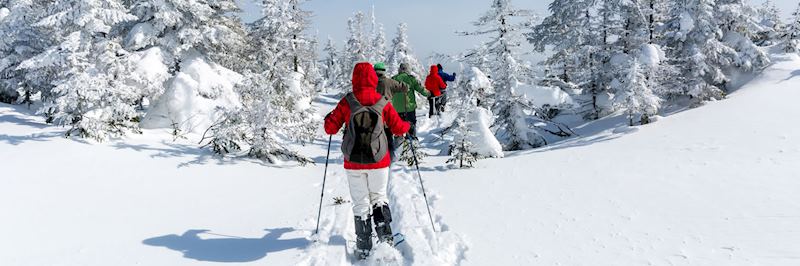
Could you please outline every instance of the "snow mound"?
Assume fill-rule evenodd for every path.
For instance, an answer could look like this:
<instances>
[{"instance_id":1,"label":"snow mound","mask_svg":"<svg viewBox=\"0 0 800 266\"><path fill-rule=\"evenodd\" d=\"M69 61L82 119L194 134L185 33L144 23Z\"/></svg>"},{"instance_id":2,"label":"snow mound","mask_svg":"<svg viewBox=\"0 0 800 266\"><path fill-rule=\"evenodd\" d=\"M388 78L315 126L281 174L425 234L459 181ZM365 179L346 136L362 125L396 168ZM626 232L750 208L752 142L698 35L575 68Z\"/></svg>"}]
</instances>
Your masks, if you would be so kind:
<instances>
[{"instance_id":1,"label":"snow mound","mask_svg":"<svg viewBox=\"0 0 800 266\"><path fill-rule=\"evenodd\" d=\"M659 65L665 58L665 54L662 49L658 45L652 44L643 44L640 49L641 53L639 56L639 61L641 64L651 68Z\"/></svg>"},{"instance_id":2,"label":"snow mound","mask_svg":"<svg viewBox=\"0 0 800 266\"><path fill-rule=\"evenodd\" d=\"M231 108L241 106L238 96L233 87L243 79L241 75L219 65L207 61L198 52L194 51L189 53L180 65L181 71L177 73L165 92L158 100L155 105L147 114L141 126L148 129L165 128L176 128L184 132L190 132L199 133L205 130L218 120L221 113L220 108L225 107Z\"/></svg>"},{"instance_id":3,"label":"snow mound","mask_svg":"<svg viewBox=\"0 0 800 266\"><path fill-rule=\"evenodd\" d=\"M475 67L471 67L471 69L467 73L469 80L469 85L475 88L482 88L484 89L492 87L491 81L486 74L479 69Z\"/></svg>"},{"instance_id":4,"label":"snow mound","mask_svg":"<svg viewBox=\"0 0 800 266\"><path fill-rule=\"evenodd\" d=\"M4 20L10 13L10 10L7 8L0 8L0 21Z\"/></svg>"},{"instance_id":5,"label":"snow mound","mask_svg":"<svg viewBox=\"0 0 800 266\"><path fill-rule=\"evenodd\" d=\"M493 117L490 111L484 108L479 107L468 115L468 121L471 121L470 128L471 132L474 132L475 134L468 136L468 140L475 146L473 152L475 152L482 156L497 158L502 158L504 155L502 148L502 146L496 138L490 128L493 123Z\"/></svg>"},{"instance_id":6,"label":"snow mound","mask_svg":"<svg viewBox=\"0 0 800 266\"><path fill-rule=\"evenodd\" d=\"M164 63L165 59L163 51L158 47L154 47L143 51L132 53L129 59L134 62L134 72L132 76L133 81L148 95L158 95L164 86L164 82L168 80L170 76L168 66Z\"/></svg>"},{"instance_id":7,"label":"snow mound","mask_svg":"<svg viewBox=\"0 0 800 266\"><path fill-rule=\"evenodd\" d=\"M156 31L152 24L148 23L139 23L132 28L125 40L125 46L131 49L137 50L147 46L154 43L156 35Z\"/></svg>"},{"instance_id":8,"label":"snow mound","mask_svg":"<svg viewBox=\"0 0 800 266\"><path fill-rule=\"evenodd\" d=\"M288 86L289 92L294 96L295 102L296 111L300 112L308 110L312 107L312 102L311 95L304 92L303 88L309 85L304 84L304 78L302 73L296 72L292 72L286 79L286 83Z\"/></svg>"},{"instance_id":9,"label":"snow mound","mask_svg":"<svg viewBox=\"0 0 800 266\"><path fill-rule=\"evenodd\" d=\"M542 107L546 105L553 107L572 105L574 103L569 94L556 87L519 84L517 88L516 87L517 92L523 95L537 107Z\"/></svg>"}]
</instances>

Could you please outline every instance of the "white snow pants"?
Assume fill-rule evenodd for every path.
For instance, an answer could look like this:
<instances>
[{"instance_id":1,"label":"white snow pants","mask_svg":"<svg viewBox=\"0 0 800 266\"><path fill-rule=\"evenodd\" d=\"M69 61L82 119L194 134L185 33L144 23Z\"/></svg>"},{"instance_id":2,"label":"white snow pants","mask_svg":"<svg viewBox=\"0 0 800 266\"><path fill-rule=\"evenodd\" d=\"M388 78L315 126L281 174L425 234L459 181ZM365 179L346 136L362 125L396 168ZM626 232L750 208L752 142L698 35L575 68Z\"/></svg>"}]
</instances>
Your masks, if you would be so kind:
<instances>
[{"instance_id":1,"label":"white snow pants","mask_svg":"<svg viewBox=\"0 0 800 266\"><path fill-rule=\"evenodd\" d=\"M350 192L352 199L354 216L359 216L363 219L367 219L369 215L372 206L388 204L387 191L389 172L389 168L382 168L371 170L346 170L347 173Z\"/></svg>"}]
</instances>

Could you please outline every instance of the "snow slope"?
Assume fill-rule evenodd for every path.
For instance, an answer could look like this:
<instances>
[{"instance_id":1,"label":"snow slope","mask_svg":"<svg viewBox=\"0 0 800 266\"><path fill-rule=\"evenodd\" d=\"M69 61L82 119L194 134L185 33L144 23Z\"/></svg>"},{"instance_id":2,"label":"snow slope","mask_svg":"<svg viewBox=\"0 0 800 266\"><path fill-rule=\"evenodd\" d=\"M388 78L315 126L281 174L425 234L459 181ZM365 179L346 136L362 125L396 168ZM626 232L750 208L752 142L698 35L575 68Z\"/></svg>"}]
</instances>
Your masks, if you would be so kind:
<instances>
[{"instance_id":1,"label":"snow slope","mask_svg":"<svg viewBox=\"0 0 800 266\"><path fill-rule=\"evenodd\" d=\"M649 126L627 128L623 117L613 117L575 128L583 137L564 141L542 149L508 154L506 158L480 160L474 170L457 170L445 165L443 156L428 157L421 169L439 233L432 233L414 171L396 165L389 192L395 215L394 227L406 234L410 245L400 247L405 265L796 265L800 262L800 193L800 126L794 122L800 114L795 102L800 95L800 57L787 56L724 101L668 116ZM333 205L333 197L349 198L337 142L334 142L319 237L311 236L315 224L327 142L318 141L302 150L318 164L303 168L289 164L273 166L250 160L218 159L185 139L172 142L167 130L145 130L145 134L99 144L61 138L62 129L51 127L22 106L0 105L0 211L0 265L209 265L222 262L261 265L346 265L353 262L345 255L345 246L353 237L351 205ZM328 112L336 101L324 97L317 102L320 113ZM434 131L435 122L423 119L420 131ZM434 136L423 132L423 144Z\"/></svg>"},{"instance_id":2,"label":"snow slope","mask_svg":"<svg viewBox=\"0 0 800 266\"><path fill-rule=\"evenodd\" d=\"M776 64L725 100L663 118L656 123L639 128L627 128L622 117L611 118L578 129L584 137L567 141L539 150L510 154L504 159L481 161L478 169L440 172L436 167L425 172L429 185L444 195L438 208L454 230L465 233L472 242L467 263L471 265L800 265L800 192L800 126L796 122L800 110L795 102L800 96L800 59L795 55L776 58ZM616 129L597 131L610 125L617 125Z\"/></svg>"}]
</instances>

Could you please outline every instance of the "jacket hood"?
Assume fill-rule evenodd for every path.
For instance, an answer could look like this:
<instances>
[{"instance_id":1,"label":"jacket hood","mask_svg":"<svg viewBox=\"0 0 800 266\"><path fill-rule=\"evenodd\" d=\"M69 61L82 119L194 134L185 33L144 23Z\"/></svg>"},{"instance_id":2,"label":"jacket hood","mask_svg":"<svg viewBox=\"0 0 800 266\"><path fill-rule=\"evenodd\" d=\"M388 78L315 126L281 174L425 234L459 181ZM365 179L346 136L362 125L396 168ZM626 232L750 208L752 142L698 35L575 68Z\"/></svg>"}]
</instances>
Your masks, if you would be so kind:
<instances>
[{"instance_id":1,"label":"jacket hood","mask_svg":"<svg viewBox=\"0 0 800 266\"><path fill-rule=\"evenodd\" d=\"M397 72L404 73L408 73L410 68L408 63L401 63L399 66L399 71Z\"/></svg>"},{"instance_id":2,"label":"jacket hood","mask_svg":"<svg viewBox=\"0 0 800 266\"><path fill-rule=\"evenodd\" d=\"M430 74L438 74L438 67L436 65L432 65L430 68Z\"/></svg>"},{"instance_id":3,"label":"jacket hood","mask_svg":"<svg viewBox=\"0 0 800 266\"><path fill-rule=\"evenodd\" d=\"M382 97L377 91L378 77L371 64L369 63L363 62L356 65L353 72L352 85L353 93L361 104L367 106L375 105Z\"/></svg>"},{"instance_id":4,"label":"jacket hood","mask_svg":"<svg viewBox=\"0 0 800 266\"><path fill-rule=\"evenodd\" d=\"M353 74L352 82L353 88L353 93L358 94L365 90L370 90L370 89L374 91L377 86L378 82L378 77L373 67L370 63L363 62L357 64L354 69Z\"/></svg>"}]
</instances>

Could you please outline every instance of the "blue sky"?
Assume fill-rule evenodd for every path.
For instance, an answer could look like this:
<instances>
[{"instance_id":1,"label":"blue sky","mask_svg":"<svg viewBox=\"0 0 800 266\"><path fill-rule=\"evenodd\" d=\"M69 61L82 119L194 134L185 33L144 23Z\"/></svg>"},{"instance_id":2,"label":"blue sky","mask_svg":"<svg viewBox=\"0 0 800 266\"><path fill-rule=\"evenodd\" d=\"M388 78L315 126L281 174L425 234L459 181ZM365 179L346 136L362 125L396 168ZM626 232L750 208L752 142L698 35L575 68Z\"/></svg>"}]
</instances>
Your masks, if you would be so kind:
<instances>
[{"instance_id":1,"label":"blue sky","mask_svg":"<svg viewBox=\"0 0 800 266\"><path fill-rule=\"evenodd\" d=\"M406 0L402 1L382 0L311 0L306 3L306 9L314 13L312 34L318 37L323 45L329 35L341 45L346 37L346 20L355 12L360 10L368 13L374 5L378 22L384 24L388 40L394 37L397 25L402 22L406 22L409 26L409 32L411 44L420 59L426 62L425 58L435 52L454 54L472 47L480 41L472 37L465 37L457 36L454 32L461 30L472 30L471 23L489 8L491 0ZM552 1L540 0L518 0L513 3L520 8L531 9L542 16L547 15L547 5ZM259 7L253 4L252 0L237 0L244 12L242 16L245 21L252 21L259 17ZM773 0L787 17L797 6L799 0ZM751 3L760 5L763 0L752 0Z\"/></svg>"}]
</instances>

